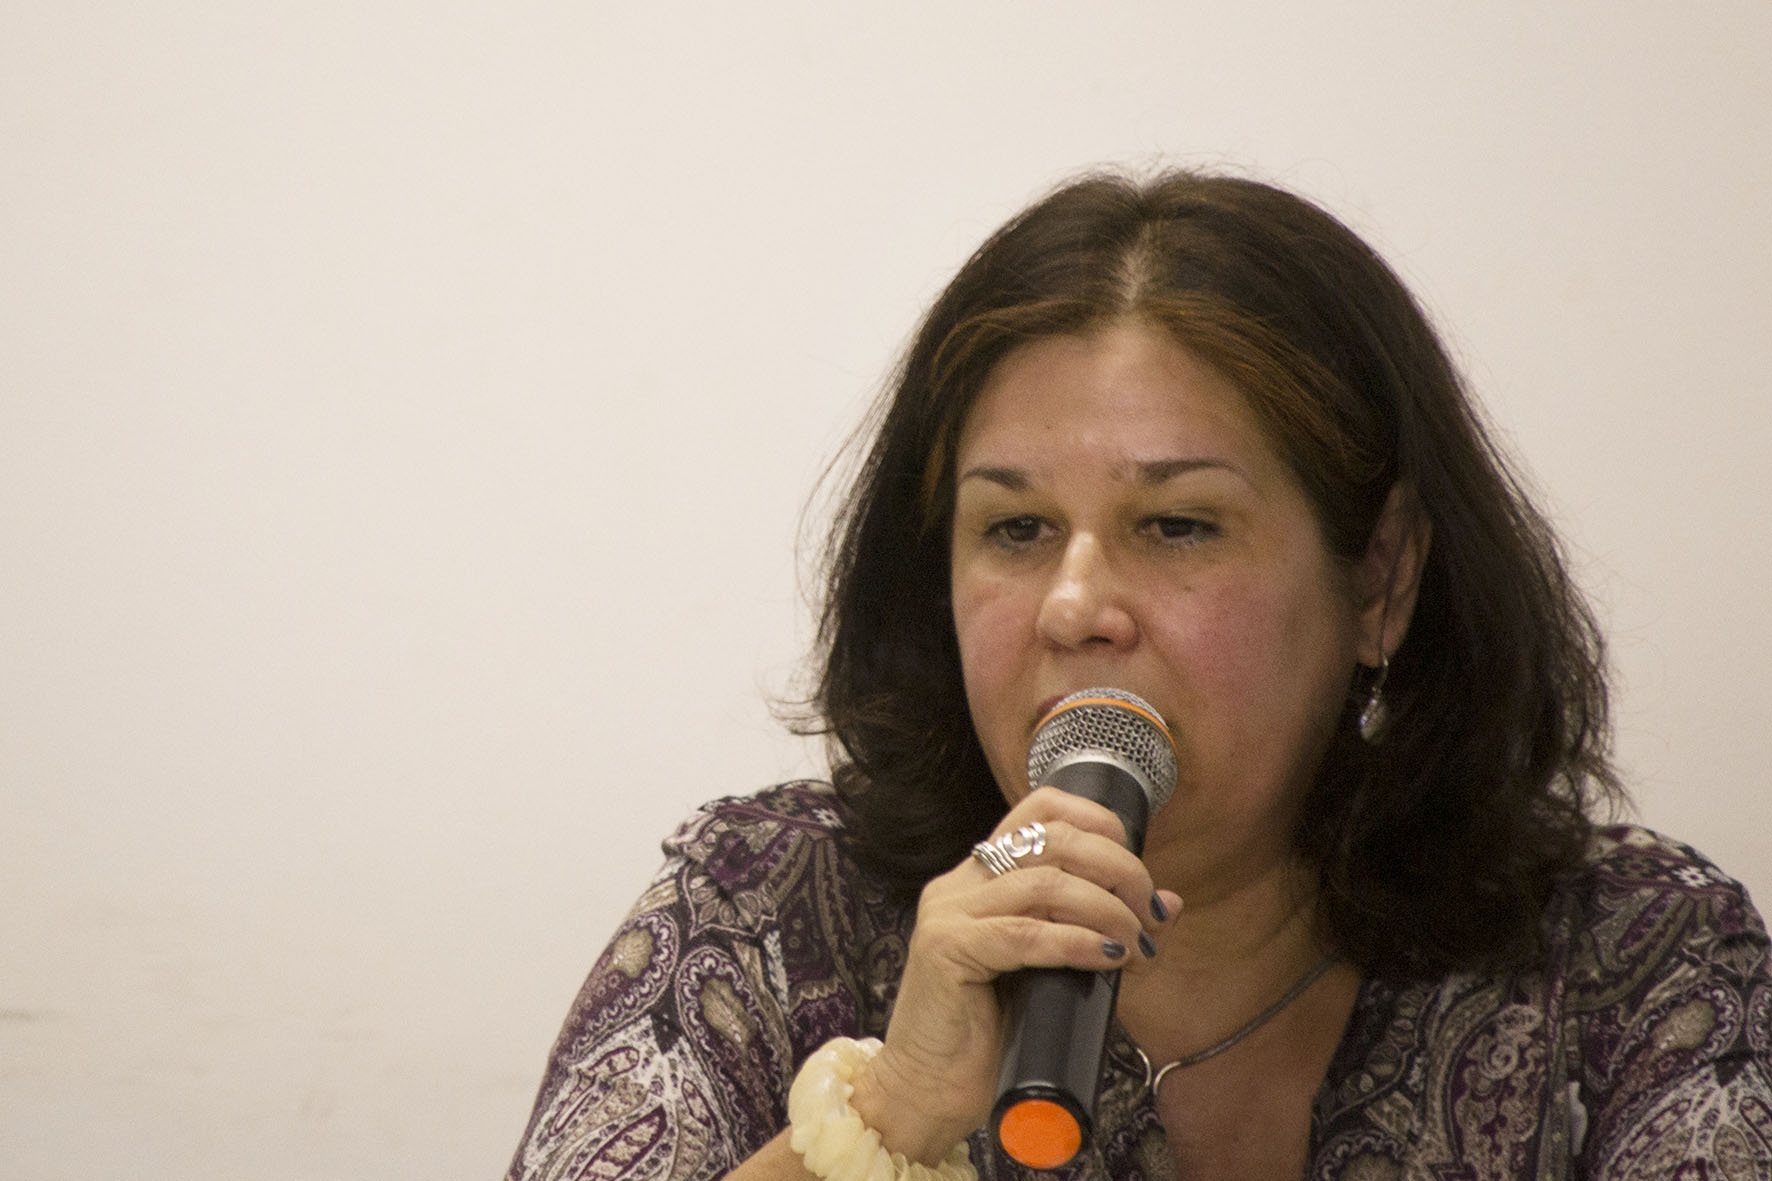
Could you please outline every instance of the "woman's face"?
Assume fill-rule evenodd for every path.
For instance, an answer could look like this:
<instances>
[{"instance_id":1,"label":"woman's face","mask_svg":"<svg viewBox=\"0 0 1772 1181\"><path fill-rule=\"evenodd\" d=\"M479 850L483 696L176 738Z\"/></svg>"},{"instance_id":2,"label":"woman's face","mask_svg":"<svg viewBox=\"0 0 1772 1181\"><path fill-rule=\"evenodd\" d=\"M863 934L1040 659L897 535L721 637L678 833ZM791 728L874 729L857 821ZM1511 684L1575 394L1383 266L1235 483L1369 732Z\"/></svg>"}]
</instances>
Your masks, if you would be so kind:
<instances>
[{"instance_id":1,"label":"woman's face","mask_svg":"<svg viewBox=\"0 0 1772 1181\"><path fill-rule=\"evenodd\" d=\"M1286 858L1293 819L1341 714L1357 660L1379 625L1358 603L1359 568L1328 553L1302 488L1265 438L1236 387L1157 329L1124 322L1083 337L1040 338L1011 353L995 368L963 426L958 449L951 571L954 619L972 720L1000 787L1012 803L1028 793L1024 762L1036 722L1057 699L1080 688L1125 688L1152 703L1170 723L1180 756L1178 790L1150 827L1146 859L1188 879Z\"/></svg>"}]
</instances>

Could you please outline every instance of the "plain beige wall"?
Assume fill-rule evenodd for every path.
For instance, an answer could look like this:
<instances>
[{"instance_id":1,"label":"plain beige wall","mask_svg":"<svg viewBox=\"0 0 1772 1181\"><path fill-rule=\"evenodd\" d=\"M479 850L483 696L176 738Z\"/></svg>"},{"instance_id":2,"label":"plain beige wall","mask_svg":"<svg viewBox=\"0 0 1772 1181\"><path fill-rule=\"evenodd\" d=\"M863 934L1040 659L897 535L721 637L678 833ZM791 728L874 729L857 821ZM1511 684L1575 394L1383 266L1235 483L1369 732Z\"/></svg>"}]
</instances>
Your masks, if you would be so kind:
<instances>
[{"instance_id":1,"label":"plain beige wall","mask_svg":"<svg viewBox=\"0 0 1772 1181\"><path fill-rule=\"evenodd\" d=\"M1772 899L1772 671L1764 588L1772 571L1763 458L1772 427L1765 349L1772 320L1772 6L1764 2L1458 5L971 2L924 4L68 3L0 3L0 1063L0 1177L488 1178L501 1170L521 1130L552 1034L604 937L657 864L656 842L692 804L818 765L770 721L766 696L789 687L808 633L795 551L802 505L925 304L988 228L1064 174L1097 162L1229 164L1302 188L1370 234L1441 318L1481 395L1558 515L1615 643L1621 756L1648 822L1691 840Z\"/></svg>"}]
</instances>

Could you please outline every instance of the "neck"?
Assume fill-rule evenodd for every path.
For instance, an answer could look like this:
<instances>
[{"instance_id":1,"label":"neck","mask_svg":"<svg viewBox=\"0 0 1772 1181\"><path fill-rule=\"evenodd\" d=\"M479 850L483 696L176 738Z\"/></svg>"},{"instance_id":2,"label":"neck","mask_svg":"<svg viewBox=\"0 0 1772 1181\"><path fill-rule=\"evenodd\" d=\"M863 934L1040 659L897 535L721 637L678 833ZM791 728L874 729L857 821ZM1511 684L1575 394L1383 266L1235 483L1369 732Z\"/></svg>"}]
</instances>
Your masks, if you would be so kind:
<instances>
[{"instance_id":1,"label":"neck","mask_svg":"<svg viewBox=\"0 0 1772 1181\"><path fill-rule=\"evenodd\" d=\"M1182 892L1184 906L1153 964L1124 978L1119 1013L1130 1034L1157 1060L1183 1057L1224 1038L1288 991L1331 950L1319 934L1309 874L1288 863L1215 891Z\"/></svg>"},{"instance_id":2,"label":"neck","mask_svg":"<svg viewBox=\"0 0 1772 1181\"><path fill-rule=\"evenodd\" d=\"M1295 859L1275 856L1256 866L1247 858L1239 866L1216 867L1211 874L1165 874L1163 865L1152 866L1157 882L1175 890L1183 899L1182 911L1164 944L1173 963L1197 971L1225 970L1262 962L1316 960L1326 950L1317 937L1315 874Z\"/></svg>"}]
</instances>

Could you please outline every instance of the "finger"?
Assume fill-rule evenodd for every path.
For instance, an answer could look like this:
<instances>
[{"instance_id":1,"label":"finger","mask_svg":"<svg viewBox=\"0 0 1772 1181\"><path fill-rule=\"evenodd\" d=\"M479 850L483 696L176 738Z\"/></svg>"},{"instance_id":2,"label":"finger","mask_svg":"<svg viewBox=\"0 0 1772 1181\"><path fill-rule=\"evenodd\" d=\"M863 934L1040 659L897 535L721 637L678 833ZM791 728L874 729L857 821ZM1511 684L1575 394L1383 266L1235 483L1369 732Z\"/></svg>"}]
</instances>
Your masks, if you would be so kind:
<instances>
[{"instance_id":1,"label":"finger","mask_svg":"<svg viewBox=\"0 0 1772 1181\"><path fill-rule=\"evenodd\" d=\"M953 979L960 984L987 984L1006 974L1027 968L1075 968L1093 971L1115 970L1141 957L1134 942L1108 936L1091 926L1057 922L1025 915L1003 915L966 926L963 939L949 939L932 933L924 942L925 955L953 964Z\"/></svg>"},{"instance_id":2,"label":"finger","mask_svg":"<svg viewBox=\"0 0 1772 1181\"><path fill-rule=\"evenodd\" d=\"M939 879L925 889L912 939L912 957L927 956L927 962L952 964L955 982L984 983L1003 973L1030 966L1113 967L1140 946L1140 919L1116 896L1089 881L1053 866L1041 866L970 884Z\"/></svg>"},{"instance_id":3,"label":"finger","mask_svg":"<svg viewBox=\"0 0 1772 1181\"><path fill-rule=\"evenodd\" d=\"M976 966L998 973L1026 966L1055 966L1058 961L1070 966L1101 967L1103 959L1116 963L1140 954L1154 954L1154 945L1136 913L1118 897L1083 878L1049 865L1008 874L971 897L973 929L963 935L968 942L978 942L969 955ZM960 955L969 954L966 948L956 948Z\"/></svg>"},{"instance_id":4,"label":"finger","mask_svg":"<svg viewBox=\"0 0 1772 1181\"><path fill-rule=\"evenodd\" d=\"M1105 971L1123 968L1143 956L1127 940L1104 935L1096 927L1011 915L982 924L968 948L976 970L996 977L1025 968L1073 968L1091 971Z\"/></svg>"},{"instance_id":5,"label":"finger","mask_svg":"<svg viewBox=\"0 0 1772 1181\"><path fill-rule=\"evenodd\" d=\"M1034 820L1050 823L1061 821L1083 831L1093 832L1110 840L1124 848L1127 842L1124 825L1113 811L1096 802L1045 784L1031 793L1012 808L997 828L995 835L1015 829Z\"/></svg>"},{"instance_id":6,"label":"finger","mask_svg":"<svg viewBox=\"0 0 1772 1181\"><path fill-rule=\"evenodd\" d=\"M1172 890L1164 889L1155 889L1152 894L1149 904L1149 912L1164 927L1170 926L1181 912L1185 904L1182 896Z\"/></svg>"},{"instance_id":7,"label":"finger","mask_svg":"<svg viewBox=\"0 0 1772 1181\"><path fill-rule=\"evenodd\" d=\"M1116 896L1151 936L1162 930L1170 916L1143 863L1113 838L1096 830L1079 828L1057 817L1050 822L1034 821L996 837L1002 854L986 849L974 856L984 874L996 874L1004 864L1013 867L1005 873L1036 867L1055 867L1084 879Z\"/></svg>"}]
</instances>

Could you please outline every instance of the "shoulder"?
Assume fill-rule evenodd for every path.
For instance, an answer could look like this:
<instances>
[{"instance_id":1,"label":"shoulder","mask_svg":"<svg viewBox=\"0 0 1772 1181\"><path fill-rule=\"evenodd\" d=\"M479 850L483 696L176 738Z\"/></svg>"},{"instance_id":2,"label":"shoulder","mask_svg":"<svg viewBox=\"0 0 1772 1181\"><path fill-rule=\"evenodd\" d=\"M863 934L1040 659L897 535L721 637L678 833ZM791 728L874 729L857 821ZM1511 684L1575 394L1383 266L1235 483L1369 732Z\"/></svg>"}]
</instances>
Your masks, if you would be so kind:
<instances>
[{"instance_id":1,"label":"shoulder","mask_svg":"<svg viewBox=\"0 0 1772 1181\"><path fill-rule=\"evenodd\" d=\"M1640 826L1620 824L1596 827L1579 875L1596 882L1625 885L1629 888L1670 889L1678 892L1722 890L1731 894L1741 894L1741 887L1695 848L1666 835Z\"/></svg>"},{"instance_id":2,"label":"shoulder","mask_svg":"<svg viewBox=\"0 0 1772 1181\"><path fill-rule=\"evenodd\" d=\"M1535 969L1503 974L1459 973L1434 981L1368 980L1319 1104L1324 1160L1370 1150L1446 1167L1484 1157L1472 1176L1562 1175L1545 1162L1576 1153L1596 1176L1672 1176L1653 1162L1721 1159L1728 1138L1771 1154L1772 1106L1772 979L1766 928L1742 886L1689 846L1645 829L1620 826L1598 830L1581 864L1558 883L1545 914L1546 960Z\"/></svg>"},{"instance_id":3,"label":"shoulder","mask_svg":"<svg viewBox=\"0 0 1772 1181\"><path fill-rule=\"evenodd\" d=\"M673 861L686 863L728 895L780 890L799 882L813 863L849 864L851 843L838 810L837 798L829 783L807 780L780 784L749 795L718 798L699 807L663 843L663 850ZM857 874L843 873L844 879L860 882Z\"/></svg>"},{"instance_id":4,"label":"shoulder","mask_svg":"<svg viewBox=\"0 0 1772 1181\"><path fill-rule=\"evenodd\" d=\"M1743 887L1690 846L1634 825L1598 829L1583 865L1562 883L1548 910L1545 934L1551 980L1563 993L1568 1012L1585 1024L1587 1052L1615 1074L1640 1046L1637 1039L1666 1020L1687 1020L1693 1013L1720 1011L1738 1015L1772 980L1766 927ZM1664 1048L1673 1027L1662 1028Z\"/></svg>"},{"instance_id":5,"label":"shoulder","mask_svg":"<svg viewBox=\"0 0 1772 1181\"><path fill-rule=\"evenodd\" d=\"M1761 1161L1772 1155L1772 968L1765 925L1742 886L1689 846L1640 827L1599 829L1582 870L1565 884L1561 928L1551 930L1553 952L1565 969L1557 975L1576 1034L1572 1077L1588 1134L1586 1159L1597 1176L1666 1176L1677 1162L1717 1162L1745 1151Z\"/></svg>"},{"instance_id":6,"label":"shoulder","mask_svg":"<svg viewBox=\"0 0 1772 1181\"><path fill-rule=\"evenodd\" d=\"M866 885L841 873L845 839L828 786L790 782L746 797L716 800L698 809L664 843L666 864L624 920L582 987L554 1048L527 1135L513 1166L511 1176L722 1176L781 1127L787 1086L809 1047L854 1028L883 1033L884 1018L868 1007L872 996L849 957L885 939L864 904ZM843 944L826 933L838 931L862 936Z\"/></svg>"},{"instance_id":7,"label":"shoulder","mask_svg":"<svg viewBox=\"0 0 1772 1181\"><path fill-rule=\"evenodd\" d=\"M1712 967L1729 975L1750 977L1765 974L1768 942L1764 923L1742 886L1690 846L1639 826L1608 826L1596 831L1584 864L1561 884L1549 910L1550 928L1546 933L1554 949L1592 968L1608 964L1615 979L1619 972L1653 975L1655 966L1675 962Z\"/></svg>"},{"instance_id":8,"label":"shoulder","mask_svg":"<svg viewBox=\"0 0 1772 1181\"><path fill-rule=\"evenodd\" d=\"M1765 926L1743 887L1691 847L1645 828L1615 827L1597 831L1584 870L1569 881L1563 928L1551 934L1564 969L1556 975L1576 1031L1574 1076L1594 1118L1589 1153L1624 1176L1626 1162L1649 1160L1677 1141L1684 1159L1709 1159L1728 1148L1718 1137L1747 1137L1765 1151L1767 1130L1746 1114L1772 1103L1772 1049L1766 1033L1772 1008L1772 969Z\"/></svg>"},{"instance_id":9,"label":"shoulder","mask_svg":"<svg viewBox=\"0 0 1772 1181\"><path fill-rule=\"evenodd\" d=\"M664 843L665 852L713 865L732 852L735 843L762 850L782 841L790 844L840 842L846 838L833 787L819 780L802 780L779 784L748 795L727 796L707 802L690 815ZM739 859L748 862L753 856Z\"/></svg>"},{"instance_id":10,"label":"shoulder","mask_svg":"<svg viewBox=\"0 0 1772 1181\"><path fill-rule=\"evenodd\" d=\"M759 931L794 926L811 939L836 940L841 948L853 940L900 932L908 922L906 907L879 878L855 860L855 840L844 824L837 795L827 782L804 780L777 785L751 795L720 798L702 806L662 843L667 860L661 879L670 881L702 917Z\"/></svg>"}]
</instances>

